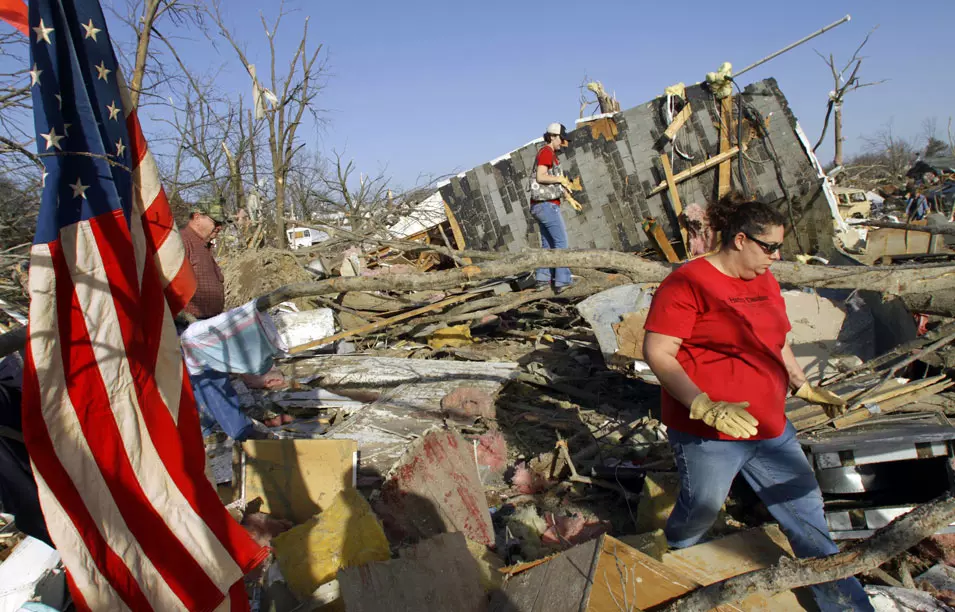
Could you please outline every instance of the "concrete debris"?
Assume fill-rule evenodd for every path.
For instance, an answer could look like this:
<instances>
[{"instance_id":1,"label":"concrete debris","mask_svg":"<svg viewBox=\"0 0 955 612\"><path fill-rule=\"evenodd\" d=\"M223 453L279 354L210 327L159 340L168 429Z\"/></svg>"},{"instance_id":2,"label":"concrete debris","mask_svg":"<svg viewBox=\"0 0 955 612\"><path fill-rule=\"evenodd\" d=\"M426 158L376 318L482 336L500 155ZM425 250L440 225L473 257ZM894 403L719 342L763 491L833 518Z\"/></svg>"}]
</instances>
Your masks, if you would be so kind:
<instances>
[{"instance_id":1,"label":"concrete debris","mask_svg":"<svg viewBox=\"0 0 955 612\"><path fill-rule=\"evenodd\" d=\"M283 575L292 591L301 598L309 597L319 586L334 579L342 568L356 567L377 561L384 561L390 558L389 545L381 526L370 506L357 490L349 487L344 489L324 511L300 525L274 538L272 545Z\"/></svg>"}]
</instances>

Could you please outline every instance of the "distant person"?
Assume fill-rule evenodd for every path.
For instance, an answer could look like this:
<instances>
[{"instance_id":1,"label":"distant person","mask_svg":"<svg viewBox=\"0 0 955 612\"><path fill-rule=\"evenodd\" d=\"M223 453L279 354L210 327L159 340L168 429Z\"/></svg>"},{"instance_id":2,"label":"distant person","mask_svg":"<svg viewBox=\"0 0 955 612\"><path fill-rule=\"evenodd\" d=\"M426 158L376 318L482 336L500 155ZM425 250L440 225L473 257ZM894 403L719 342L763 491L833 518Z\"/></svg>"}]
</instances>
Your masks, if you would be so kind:
<instances>
[{"instance_id":1,"label":"distant person","mask_svg":"<svg viewBox=\"0 0 955 612\"><path fill-rule=\"evenodd\" d=\"M928 201L921 189L916 189L914 195L908 199L906 209L906 222L917 221L924 220L929 211L929 206Z\"/></svg>"},{"instance_id":2,"label":"distant person","mask_svg":"<svg viewBox=\"0 0 955 612\"><path fill-rule=\"evenodd\" d=\"M557 155L558 151L569 143L565 126L559 123L552 123L547 128L543 136L545 144L539 151L535 160L535 168L530 190L531 214L538 222L541 237L542 249L567 249L569 245L566 227L560 209L560 205L565 189L572 190L572 183L563 175ZM569 267L538 268L535 275L537 290L542 291L553 285L554 292L559 294L572 284L572 277Z\"/></svg>"}]
</instances>

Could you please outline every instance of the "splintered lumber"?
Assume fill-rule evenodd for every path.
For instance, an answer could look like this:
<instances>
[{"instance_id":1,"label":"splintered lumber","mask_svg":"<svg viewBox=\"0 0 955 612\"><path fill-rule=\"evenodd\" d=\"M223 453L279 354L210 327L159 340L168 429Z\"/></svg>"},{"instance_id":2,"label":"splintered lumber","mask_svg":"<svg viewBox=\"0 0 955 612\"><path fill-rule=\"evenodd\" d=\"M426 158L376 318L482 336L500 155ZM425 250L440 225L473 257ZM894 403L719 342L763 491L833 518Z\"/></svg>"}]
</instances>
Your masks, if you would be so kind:
<instances>
[{"instance_id":1,"label":"splintered lumber","mask_svg":"<svg viewBox=\"0 0 955 612\"><path fill-rule=\"evenodd\" d=\"M448 220L455 243L456 250L462 250L466 248L466 244L463 232L456 217L446 202L443 202L444 209ZM468 265L472 263L472 259L464 257L460 260L464 265Z\"/></svg>"},{"instance_id":2,"label":"splintered lumber","mask_svg":"<svg viewBox=\"0 0 955 612\"><path fill-rule=\"evenodd\" d=\"M952 386L953 382L946 379L931 385L925 386L912 392L877 403L868 402L860 408L834 420L833 425L837 428L845 427L865 420L877 414L888 414L908 405L938 394ZM879 409L876 413L867 408L871 405Z\"/></svg>"},{"instance_id":3,"label":"splintered lumber","mask_svg":"<svg viewBox=\"0 0 955 612\"><path fill-rule=\"evenodd\" d=\"M850 577L876 568L955 521L955 497L949 492L929 503L925 504L898 518L869 538L828 557L801 559L783 558L774 566L741 575L694 591L671 602L664 610L668 612L705 612L720 605L744 599L748 594L759 591L770 594Z\"/></svg>"},{"instance_id":4,"label":"splintered lumber","mask_svg":"<svg viewBox=\"0 0 955 612\"><path fill-rule=\"evenodd\" d=\"M676 184L702 173L716 166L725 161L732 159L739 151L739 146L734 146L724 153L720 153L709 159L688 169L674 175L673 179ZM668 181L663 181L655 187L649 192L648 197L658 194L668 188Z\"/></svg>"},{"instance_id":5,"label":"splintered lumber","mask_svg":"<svg viewBox=\"0 0 955 612\"><path fill-rule=\"evenodd\" d=\"M367 325L349 330L324 338L315 340L289 349L289 354L297 354L319 346L332 343L343 339L366 334L416 316L437 310L449 305L475 298L480 293L467 293L457 295L447 299L385 319L371 323Z\"/></svg>"},{"instance_id":6,"label":"splintered lumber","mask_svg":"<svg viewBox=\"0 0 955 612\"><path fill-rule=\"evenodd\" d=\"M689 252L686 247L687 243L687 232L681 220L681 216L683 213L682 203L678 191L672 170L671 164L667 155L663 154L660 158L664 171L669 192L669 198L675 216L680 228L681 240L685 252Z\"/></svg>"},{"instance_id":7,"label":"splintered lumber","mask_svg":"<svg viewBox=\"0 0 955 612\"><path fill-rule=\"evenodd\" d=\"M673 119L673 120L666 129L664 133L665 138L669 141L673 141L677 133L691 116L692 112L690 104L686 103L682 109Z\"/></svg>"},{"instance_id":8,"label":"splintered lumber","mask_svg":"<svg viewBox=\"0 0 955 612\"><path fill-rule=\"evenodd\" d=\"M721 119L720 136L720 153L726 153L730 148L730 135L729 133L732 128L733 97L730 94L721 100L721 111L720 115ZM727 194L731 189L732 174L731 173L731 162L727 160L720 163L718 177L718 197L721 198Z\"/></svg>"}]
</instances>

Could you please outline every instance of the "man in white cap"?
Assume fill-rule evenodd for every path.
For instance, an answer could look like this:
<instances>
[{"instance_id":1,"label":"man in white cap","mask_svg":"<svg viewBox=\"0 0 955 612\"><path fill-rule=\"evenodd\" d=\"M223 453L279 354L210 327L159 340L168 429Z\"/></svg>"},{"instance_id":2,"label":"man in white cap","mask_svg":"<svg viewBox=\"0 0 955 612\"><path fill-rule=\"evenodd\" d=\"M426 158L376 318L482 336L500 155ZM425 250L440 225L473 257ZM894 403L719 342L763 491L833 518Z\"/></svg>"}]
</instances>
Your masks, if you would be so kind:
<instances>
[{"instance_id":1,"label":"man in white cap","mask_svg":"<svg viewBox=\"0 0 955 612\"><path fill-rule=\"evenodd\" d=\"M538 153L535 162L535 174L531 184L531 214L538 222L540 228L542 248L549 249L568 249L568 238L565 224L560 211L560 201L565 189L569 192L574 186L562 173L556 153L569 143L565 126L559 123L552 123L547 128L543 136L545 144ZM554 291L559 294L571 284L572 278L569 268L539 268L536 272L537 290L545 290L553 283ZM569 202L578 210L581 210L575 200L568 198Z\"/></svg>"}]
</instances>

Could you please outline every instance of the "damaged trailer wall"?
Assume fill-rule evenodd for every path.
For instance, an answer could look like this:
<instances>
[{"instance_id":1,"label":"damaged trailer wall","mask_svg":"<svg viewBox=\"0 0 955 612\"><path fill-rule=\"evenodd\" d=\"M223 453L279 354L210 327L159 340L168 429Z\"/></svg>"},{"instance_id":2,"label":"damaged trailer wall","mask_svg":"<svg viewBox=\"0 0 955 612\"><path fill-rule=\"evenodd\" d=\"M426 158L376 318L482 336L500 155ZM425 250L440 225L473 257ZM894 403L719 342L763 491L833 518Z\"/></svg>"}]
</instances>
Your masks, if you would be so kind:
<instances>
[{"instance_id":1,"label":"damaged trailer wall","mask_svg":"<svg viewBox=\"0 0 955 612\"><path fill-rule=\"evenodd\" d=\"M666 190L647 198L647 194L664 179L658 144L666 127L660 110L666 99L662 97L603 119L583 123L571 132L572 144L559 154L565 174L582 177L584 191L574 195L584 208L579 214L567 207L564 214L572 247L637 251L651 246L640 224L645 217L657 218L669 239L678 239L679 233ZM528 211L527 180L542 140L538 140L502 157L453 178L439 190L461 225L468 248L515 251L540 245L536 223ZM769 121L769 134L790 194L795 200L793 212L805 251L828 253L831 248L832 222L819 177L795 131L796 119L773 78L746 86L742 100ZM681 149L694 159L673 158L673 173L679 173L717 154L720 148L718 103L700 84L685 88L693 113L678 135ZM761 200L778 203L783 214L789 215L766 140L756 137L749 141L743 168L750 190ZM693 203L704 205L716 194L717 169L712 169L678 184L683 206ZM790 231L783 254L791 256L797 251ZM740 185L735 156L732 163L734 188ZM541 117L541 127L552 119Z\"/></svg>"}]
</instances>

